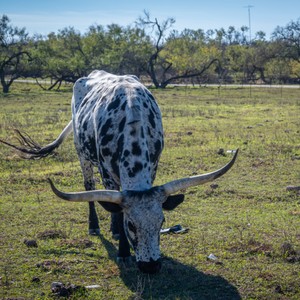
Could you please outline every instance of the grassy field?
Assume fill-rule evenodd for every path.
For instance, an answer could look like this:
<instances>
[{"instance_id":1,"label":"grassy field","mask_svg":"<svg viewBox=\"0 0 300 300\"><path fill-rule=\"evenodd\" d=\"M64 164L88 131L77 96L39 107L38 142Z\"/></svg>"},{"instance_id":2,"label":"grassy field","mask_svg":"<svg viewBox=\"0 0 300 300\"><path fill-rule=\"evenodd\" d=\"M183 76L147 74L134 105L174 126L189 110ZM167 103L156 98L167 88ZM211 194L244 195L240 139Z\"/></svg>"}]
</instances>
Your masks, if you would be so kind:
<instances>
[{"instance_id":1,"label":"grassy field","mask_svg":"<svg viewBox=\"0 0 300 300\"><path fill-rule=\"evenodd\" d=\"M99 206L98 210L102 237L88 237L87 213L89 207L83 203L66 203L59 200L51 193L45 178L51 177L63 191L78 191L83 189L81 173L71 136L58 150L55 155L38 161L20 159L12 150L0 144L0 299L53 299L51 288L52 282L61 282L67 286L74 285L80 286L99 285L98 289L73 289L69 299L267 299L300 299L300 195L285 188L290 185L300 186L300 89L207 87L193 88L180 87L153 91L162 110L165 133L165 147L160 163L155 184L161 184L180 177L211 171L225 164L232 156L227 150L240 149L238 160L230 172L215 182L217 186L205 185L187 190L185 202L174 211L165 213L166 220L165 227L179 224L190 229L187 234L161 236L161 249L163 257L163 267L159 274L151 276L141 274L135 266L118 266L115 260L117 243L112 239L109 231L110 215ZM70 108L71 88L61 92L43 92L30 85L15 85L9 95L0 95L0 137L14 142L12 127L24 130L42 144L48 143L56 137L71 118ZM216 255L216 260L207 259L210 254ZM98 188L102 187L99 179Z\"/></svg>"}]
</instances>

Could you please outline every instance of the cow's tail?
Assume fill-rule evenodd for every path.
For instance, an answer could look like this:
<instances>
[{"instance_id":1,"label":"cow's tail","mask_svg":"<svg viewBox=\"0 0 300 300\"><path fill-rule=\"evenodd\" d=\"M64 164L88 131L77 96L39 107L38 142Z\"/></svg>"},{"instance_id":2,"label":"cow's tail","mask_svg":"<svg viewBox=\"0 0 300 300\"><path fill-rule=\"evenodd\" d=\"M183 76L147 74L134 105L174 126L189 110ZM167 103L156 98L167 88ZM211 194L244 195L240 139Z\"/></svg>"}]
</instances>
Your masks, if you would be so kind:
<instances>
[{"instance_id":1,"label":"cow's tail","mask_svg":"<svg viewBox=\"0 0 300 300\"><path fill-rule=\"evenodd\" d=\"M1 139L0 138L0 142L13 148L17 150L19 155L24 158L31 159L38 159L50 155L56 148L60 146L67 136L71 133L73 129L72 125L72 121L70 121L60 134L55 141L45 146L41 146L28 135L28 134L20 132L18 129L15 129L16 134L20 145L14 145Z\"/></svg>"}]
</instances>

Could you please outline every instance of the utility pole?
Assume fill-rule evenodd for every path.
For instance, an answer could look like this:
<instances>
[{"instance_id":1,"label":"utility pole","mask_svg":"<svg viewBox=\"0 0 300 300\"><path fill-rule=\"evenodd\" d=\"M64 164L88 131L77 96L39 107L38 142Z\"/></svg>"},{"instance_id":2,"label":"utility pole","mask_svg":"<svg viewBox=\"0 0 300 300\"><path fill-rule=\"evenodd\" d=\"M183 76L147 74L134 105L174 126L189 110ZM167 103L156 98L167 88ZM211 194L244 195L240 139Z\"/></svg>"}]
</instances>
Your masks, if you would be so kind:
<instances>
[{"instance_id":1,"label":"utility pole","mask_svg":"<svg viewBox=\"0 0 300 300\"><path fill-rule=\"evenodd\" d=\"M252 37L251 36L251 8L255 7L251 5L247 5L249 6L245 6L248 10L248 16L249 32L249 43L251 44Z\"/></svg>"}]
</instances>

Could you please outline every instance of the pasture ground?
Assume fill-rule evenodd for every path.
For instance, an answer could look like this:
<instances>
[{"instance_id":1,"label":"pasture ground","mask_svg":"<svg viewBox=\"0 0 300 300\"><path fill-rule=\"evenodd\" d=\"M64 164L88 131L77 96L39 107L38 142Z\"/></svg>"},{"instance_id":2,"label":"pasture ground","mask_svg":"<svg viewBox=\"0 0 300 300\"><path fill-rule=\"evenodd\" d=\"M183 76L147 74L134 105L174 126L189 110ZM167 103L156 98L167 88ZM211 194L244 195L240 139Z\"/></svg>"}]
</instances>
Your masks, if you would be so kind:
<instances>
[{"instance_id":1,"label":"pasture ground","mask_svg":"<svg viewBox=\"0 0 300 300\"><path fill-rule=\"evenodd\" d=\"M117 243L112 239L109 231L110 215L99 206L98 210L102 237L87 236L87 203L66 203L57 199L50 190L46 178L51 177L60 189L67 191L78 191L83 189L80 168L71 137L59 148L55 155L36 161L21 159L10 149L0 144L0 299L52 299L51 282L58 282L80 286L97 285L101 287L87 290L79 289L73 292L69 299L289 299L300 299L300 195L285 188L290 185L300 186L300 89L238 87L175 87L170 89L152 91L161 107L165 132L165 148L160 162L155 185L161 184L174 179L214 170L227 162L232 156L227 150L240 149L238 160L230 172L215 182L218 186L208 184L187 190L185 202L174 211L165 213L166 221L164 227L180 224L189 228L188 234L164 235L160 238L164 266L159 274L152 276L140 274L135 266L118 266L115 260ZM0 94L0 137L14 142L12 128L18 128L25 131L42 144L48 143L56 137L71 118L70 108L71 88L58 92L42 92L33 85L15 84L9 95ZM206 257L213 253L218 260L210 260ZM97 187L102 187L99 179Z\"/></svg>"}]
</instances>

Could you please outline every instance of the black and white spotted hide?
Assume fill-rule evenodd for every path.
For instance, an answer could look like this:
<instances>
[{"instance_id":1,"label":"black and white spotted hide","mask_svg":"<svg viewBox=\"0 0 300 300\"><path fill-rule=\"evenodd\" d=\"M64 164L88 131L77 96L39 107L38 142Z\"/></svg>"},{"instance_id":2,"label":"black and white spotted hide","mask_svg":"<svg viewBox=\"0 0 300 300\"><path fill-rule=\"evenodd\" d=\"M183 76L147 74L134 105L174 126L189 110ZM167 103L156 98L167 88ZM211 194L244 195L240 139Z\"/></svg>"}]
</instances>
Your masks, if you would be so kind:
<instances>
[{"instance_id":1,"label":"black and white spotted hide","mask_svg":"<svg viewBox=\"0 0 300 300\"><path fill-rule=\"evenodd\" d=\"M80 79L75 83L72 104L74 141L81 163L84 177L86 182L91 181L92 174L90 164L97 166L101 174L104 186L108 189L128 191L121 209L124 214L124 226L125 232L134 249L137 261L146 262L156 261L160 258L159 245L159 232L163 219L162 206L164 194L158 197L157 193L143 192L150 190L155 177L158 161L163 148L163 130L160 110L155 100L151 94L138 80L135 76L117 76L101 71L94 71L88 77ZM120 249L119 254L123 252L124 249ZM129 255L128 251L124 252Z\"/></svg>"}]
</instances>

